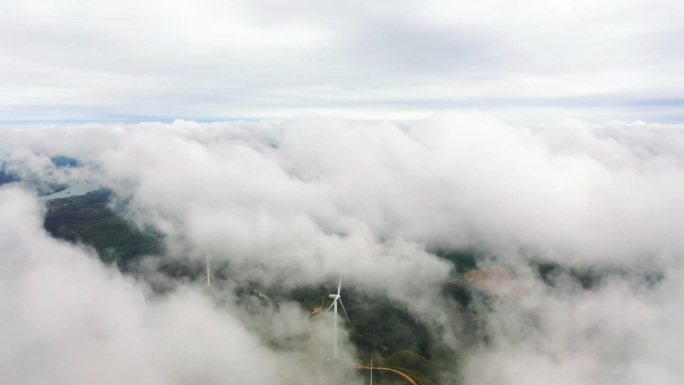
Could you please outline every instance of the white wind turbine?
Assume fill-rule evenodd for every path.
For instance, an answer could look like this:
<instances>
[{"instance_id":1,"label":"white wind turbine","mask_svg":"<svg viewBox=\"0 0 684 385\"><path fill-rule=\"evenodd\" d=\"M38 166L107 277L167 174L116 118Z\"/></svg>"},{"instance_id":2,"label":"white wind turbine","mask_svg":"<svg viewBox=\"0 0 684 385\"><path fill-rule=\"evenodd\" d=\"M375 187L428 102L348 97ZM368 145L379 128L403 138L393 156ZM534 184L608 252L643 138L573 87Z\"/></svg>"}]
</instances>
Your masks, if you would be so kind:
<instances>
[{"instance_id":1,"label":"white wind turbine","mask_svg":"<svg viewBox=\"0 0 684 385\"><path fill-rule=\"evenodd\" d=\"M330 294L329 297L333 299L333 303L330 306L326 311L329 311L332 307L334 310L333 326L334 332L333 356L336 360L338 355L337 352L337 306L338 300L342 307L348 322L351 323L348 316L345 308L341 299L340 290L341 292L341 281L342 277L340 276L338 287L337 294Z\"/></svg>"}]
</instances>

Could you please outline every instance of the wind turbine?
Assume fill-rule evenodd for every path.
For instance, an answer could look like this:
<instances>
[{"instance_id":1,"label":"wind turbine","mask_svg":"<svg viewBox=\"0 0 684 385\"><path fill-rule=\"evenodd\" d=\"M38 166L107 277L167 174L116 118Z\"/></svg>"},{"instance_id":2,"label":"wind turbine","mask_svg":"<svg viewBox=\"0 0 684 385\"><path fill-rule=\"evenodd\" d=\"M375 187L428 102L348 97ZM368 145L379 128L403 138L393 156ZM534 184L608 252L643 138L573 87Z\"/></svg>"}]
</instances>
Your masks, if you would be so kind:
<instances>
[{"instance_id":1,"label":"wind turbine","mask_svg":"<svg viewBox=\"0 0 684 385\"><path fill-rule=\"evenodd\" d=\"M329 298L333 298L333 302L330 306L326 311L329 311L332 307L334 310L333 327L334 333L333 356L336 360L338 356L337 351L337 306L338 300L341 305L348 322L351 323L348 316L345 308L341 299L340 290L341 292L341 281L342 277L340 275L338 287L337 294L329 294Z\"/></svg>"},{"instance_id":2,"label":"wind turbine","mask_svg":"<svg viewBox=\"0 0 684 385\"><path fill-rule=\"evenodd\" d=\"M211 286L211 279L210 266L209 251L207 248L206 257L206 264L207 272L206 270L207 284L209 286Z\"/></svg>"}]
</instances>

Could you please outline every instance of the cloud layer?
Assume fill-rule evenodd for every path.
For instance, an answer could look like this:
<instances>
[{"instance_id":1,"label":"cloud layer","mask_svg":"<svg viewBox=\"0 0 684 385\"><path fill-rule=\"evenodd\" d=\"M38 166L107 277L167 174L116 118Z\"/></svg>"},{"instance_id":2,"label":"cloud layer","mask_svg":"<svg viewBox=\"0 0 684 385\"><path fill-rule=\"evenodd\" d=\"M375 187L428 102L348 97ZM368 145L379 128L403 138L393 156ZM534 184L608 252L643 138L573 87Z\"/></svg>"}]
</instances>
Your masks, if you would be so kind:
<instances>
[{"instance_id":1,"label":"cloud layer","mask_svg":"<svg viewBox=\"0 0 684 385\"><path fill-rule=\"evenodd\" d=\"M24 191L4 187L0 193L0 225L3 231L0 237L2 284L1 303L3 347L0 351L0 377L4 383L39 384L121 384L174 384L193 383L214 384L236 381L244 383L316 383L324 377L334 382L350 375L348 371L339 373L323 368L324 362L318 359L328 351L328 330L320 323L306 323L301 310L289 306L265 314L251 315L249 328L242 310L235 308L229 296L220 308L206 294L194 287L182 288L165 297L153 296L146 286L101 263L87 250L51 238L41 228L42 207ZM295 353L275 351L264 338L303 337L307 337L299 343ZM254 334L256 326L269 329L268 333Z\"/></svg>"},{"instance_id":2,"label":"cloud layer","mask_svg":"<svg viewBox=\"0 0 684 385\"><path fill-rule=\"evenodd\" d=\"M452 349L461 349L456 303L442 295L442 287L453 275L449 264L430 252L439 249L475 248L516 272L519 288L494 299L476 298L490 342L471 346L457 369L466 383L540 384L561 378L566 384L611 383L645 384L649 378L666 385L680 378L680 349L673 343L683 332L677 321L684 298L680 285L684 204L684 127L677 125L614 122L598 125L569 120L546 124L510 125L478 112L444 112L419 123L402 125L325 119L200 124L190 121L0 131L0 147L9 168L29 176L67 180L89 179L112 189L126 204L130 219L166 235L166 257L201 259L208 248L217 264L229 265L229 277L280 288L331 284L341 272L348 288L397 300L438 331ZM329 374L316 357L326 357L326 326L303 322L304 313L292 304L254 315L235 304L231 294L207 293L188 284L161 298L151 294L147 286L100 264L90 251L49 238L41 228L42 209L30 192L3 186L0 207L1 292L2 338L0 377L11 383L220 383L231 377L245 383L315 383ZM539 258L578 268L626 268L630 274L612 277L589 291L560 275L550 289L527 268L530 258ZM79 169L55 169L48 160L56 154L76 157L86 165ZM631 273L646 268L662 273L662 280L648 283ZM283 351L269 342L285 337L300 341L295 348ZM354 374L344 370L332 380L347 381Z\"/></svg>"}]
</instances>

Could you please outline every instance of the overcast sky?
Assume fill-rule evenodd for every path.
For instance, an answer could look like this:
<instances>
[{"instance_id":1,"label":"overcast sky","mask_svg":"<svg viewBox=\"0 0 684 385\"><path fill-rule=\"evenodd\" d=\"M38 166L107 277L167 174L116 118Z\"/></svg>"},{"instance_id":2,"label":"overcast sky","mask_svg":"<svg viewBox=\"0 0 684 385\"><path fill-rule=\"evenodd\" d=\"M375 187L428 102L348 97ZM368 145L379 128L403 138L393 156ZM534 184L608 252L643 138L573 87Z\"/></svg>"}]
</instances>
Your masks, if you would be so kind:
<instances>
[{"instance_id":1,"label":"overcast sky","mask_svg":"<svg viewBox=\"0 0 684 385\"><path fill-rule=\"evenodd\" d=\"M0 124L173 120L177 118L200 120L255 119L319 115L368 119L416 120L448 108L477 108L506 121L540 121L570 117L593 121L624 120L683 121L684 69L684 2L674 0L574 1L402 1L243 0L219 1L94 0L86 2L42 0L0 1Z\"/></svg>"}]
</instances>

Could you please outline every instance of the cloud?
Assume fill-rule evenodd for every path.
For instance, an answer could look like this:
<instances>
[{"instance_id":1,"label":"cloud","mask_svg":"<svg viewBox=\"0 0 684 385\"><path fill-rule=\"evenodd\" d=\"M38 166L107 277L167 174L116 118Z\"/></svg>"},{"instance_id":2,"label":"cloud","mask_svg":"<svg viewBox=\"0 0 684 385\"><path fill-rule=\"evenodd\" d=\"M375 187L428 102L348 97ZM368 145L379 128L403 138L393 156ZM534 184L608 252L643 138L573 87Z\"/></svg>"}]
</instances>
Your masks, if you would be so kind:
<instances>
[{"instance_id":1,"label":"cloud","mask_svg":"<svg viewBox=\"0 0 684 385\"><path fill-rule=\"evenodd\" d=\"M669 268L665 280L655 287L647 288L642 284L629 283L621 279L610 280L595 290L587 291L564 287L560 290L548 290L538 286L523 297L510 297L494 306L494 312L488 319L488 330L492 338L489 344L478 349L470 356L464 372L467 383L540 384L551 382L562 384L607 383L644 384L648 383L675 384L682 375L679 348L675 343L684 331L677 320L682 310L681 266Z\"/></svg>"},{"instance_id":2,"label":"cloud","mask_svg":"<svg viewBox=\"0 0 684 385\"><path fill-rule=\"evenodd\" d=\"M144 284L103 265L88 250L50 238L41 228L42 207L27 192L13 188L3 188L0 192L0 223L3 230L0 240L2 254L1 335L4 342L0 352L0 378L7 383L85 384L95 382L103 384L129 383L142 384L222 383L229 379L247 383L312 383L325 377L334 383L337 378L351 373L326 373L321 361L323 332L330 333L319 323L307 323L301 310L291 307L252 316L252 328L259 316L269 317L260 323L270 327L269 336L277 340L289 336L310 336L300 342L296 354L275 351L244 324L238 309L224 300L221 308L197 287L184 287L165 297L154 296Z\"/></svg>"},{"instance_id":3,"label":"cloud","mask_svg":"<svg viewBox=\"0 0 684 385\"><path fill-rule=\"evenodd\" d=\"M166 257L201 259L208 248L216 264L227 267L229 281L253 282L273 290L333 284L341 272L345 285L363 295L389 297L431 327L438 339L462 355L453 370L467 383L541 383L556 379L569 384L621 382L638 385L653 377L666 384L680 377L677 338L682 332L676 321L682 308L681 274L684 180L683 126L675 124L623 123L592 124L574 120L512 125L475 111L446 111L419 123L401 124L315 118L279 121L201 123L185 121L0 131L0 150L15 168L50 177L47 156L64 155L78 158L85 166L62 178L90 179L112 189L126 204L126 215L139 224L151 226L166 236ZM295 305L249 309L236 305L231 292L208 294L189 284L178 284L168 295L155 295L142 283L101 265L90 251L49 238L41 228L42 209L31 193L12 187L1 190L0 209L2 265L2 334L6 341L0 374L11 382L119 382L148 383L217 382L234 377L248 383L316 382L329 375L316 357L326 357L328 329L319 323L304 323L304 313ZM462 309L442 290L454 274L449 264L433 254L436 249L479 249L493 262L509 268L518 278L509 293L476 294L471 308ZM588 290L579 286L562 273L547 286L530 267L530 261L539 259L577 270L618 271ZM468 344L463 325L470 312L478 312L485 343ZM350 370L333 375L340 382L354 376ZM643 271L659 273L663 278L646 280ZM351 346L344 343L345 355L354 360ZM296 341L283 350L281 341Z\"/></svg>"},{"instance_id":4,"label":"cloud","mask_svg":"<svg viewBox=\"0 0 684 385\"><path fill-rule=\"evenodd\" d=\"M255 258L266 264L295 259L292 269L306 269L302 277L331 275L342 266L352 267L360 254L381 266L385 253L414 253L424 245L431 247L457 247L477 245L499 253L523 250L560 259L623 262L680 250L682 169L681 125L612 122L601 126L570 120L547 124L509 125L481 113L453 111L404 127L389 123L364 123L344 120L310 119L288 122L269 121L200 124L181 120L170 124L151 123L5 132L5 142L15 153L70 154L91 164L90 176L128 199L137 219L159 228L174 242L175 236L196 250L208 247L247 263ZM444 279L443 268L432 256L422 256L436 282ZM41 136L60 137L47 143Z\"/></svg>"}]
</instances>

